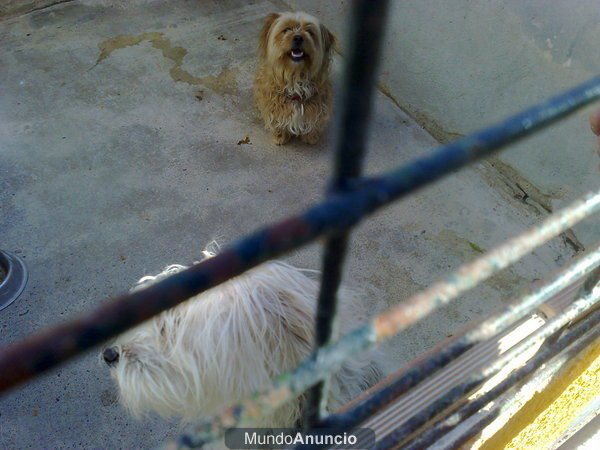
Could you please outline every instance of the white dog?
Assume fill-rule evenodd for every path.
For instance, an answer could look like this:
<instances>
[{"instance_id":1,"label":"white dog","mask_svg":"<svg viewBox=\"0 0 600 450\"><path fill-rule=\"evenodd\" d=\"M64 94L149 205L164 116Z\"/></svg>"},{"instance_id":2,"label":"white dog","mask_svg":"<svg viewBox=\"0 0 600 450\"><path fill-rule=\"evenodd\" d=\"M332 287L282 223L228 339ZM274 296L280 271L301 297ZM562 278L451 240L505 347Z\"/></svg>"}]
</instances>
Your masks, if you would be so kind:
<instances>
[{"instance_id":1,"label":"white dog","mask_svg":"<svg viewBox=\"0 0 600 450\"><path fill-rule=\"evenodd\" d=\"M273 378L294 368L312 352L314 331L314 316L319 283L307 275L309 271L299 269L282 262L268 262L193 298L120 336L113 344L103 350L102 355L119 387L121 403L137 417L153 411L165 417L176 417L187 423L210 417L254 392L269 389ZM332 378L328 407L333 412L378 380L379 370L371 357L350 361ZM301 424L303 399L299 397L254 425L264 427L291 427ZM355 297L349 290L341 289L340 320L343 332L351 330L361 322L354 307ZM135 289L139 289L184 269L184 266L173 265L155 277L143 277ZM214 255L205 251L207 257Z\"/></svg>"}]
</instances>

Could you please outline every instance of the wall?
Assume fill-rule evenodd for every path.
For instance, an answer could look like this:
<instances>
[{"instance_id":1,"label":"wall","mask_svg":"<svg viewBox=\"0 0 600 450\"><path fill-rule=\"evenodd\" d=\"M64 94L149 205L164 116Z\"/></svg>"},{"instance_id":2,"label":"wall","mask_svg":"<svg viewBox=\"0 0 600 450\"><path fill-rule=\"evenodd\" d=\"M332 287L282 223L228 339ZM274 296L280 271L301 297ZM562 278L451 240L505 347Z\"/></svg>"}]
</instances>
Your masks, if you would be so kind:
<instances>
[{"instance_id":1,"label":"wall","mask_svg":"<svg viewBox=\"0 0 600 450\"><path fill-rule=\"evenodd\" d=\"M442 143L473 131L600 73L600 4L595 0L445 0L393 0L385 44L383 65L380 76L382 89ZM550 130L512 147L481 168L505 195L514 197L545 215L600 185L593 139L585 118L589 108ZM344 36L350 1L292 0L288 5L316 14L340 36ZM588 222L575 228L578 239L589 246L598 240L599 224Z\"/></svg>"}]
</instances>

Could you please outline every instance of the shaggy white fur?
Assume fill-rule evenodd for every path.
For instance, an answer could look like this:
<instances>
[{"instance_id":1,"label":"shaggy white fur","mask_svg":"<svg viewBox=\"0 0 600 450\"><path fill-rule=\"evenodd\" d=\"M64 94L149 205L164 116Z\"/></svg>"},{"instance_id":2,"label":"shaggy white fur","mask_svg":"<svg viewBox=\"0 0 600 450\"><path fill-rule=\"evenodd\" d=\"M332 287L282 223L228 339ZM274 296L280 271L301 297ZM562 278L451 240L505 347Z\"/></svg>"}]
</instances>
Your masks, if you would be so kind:
<instances>
[{"instance_id":1,"label":"shaggy white fur","mask_svg":"<svg viewBox=\"0 0 600 450\"><path fill-rule=\"evenodd\" d=\"M103 355L119 387L121 403L135 415L143 415L153 411L165 417L177 417L187 423L212 416L251 393L268 389L273 378L294 368L312 352L315 305L318 291L318 282L310 277L311 271L302 270L282 262L268 262L193 298L120 336L111 346L104 349ZM328 408L334 411L378 380L379 371L371 356L349 362L332 378ZM255 425L265 427L286 427L300 425L302 416L302 398L297 398ZM348 331L360 324L361 316L357 312L355 295L347 289L341 289L340 321L342 330ZM137 290L186 268L172 264L157 276L141 278ZM207 258L213 253L205 252Z\"/></svg>"}]
</instances>

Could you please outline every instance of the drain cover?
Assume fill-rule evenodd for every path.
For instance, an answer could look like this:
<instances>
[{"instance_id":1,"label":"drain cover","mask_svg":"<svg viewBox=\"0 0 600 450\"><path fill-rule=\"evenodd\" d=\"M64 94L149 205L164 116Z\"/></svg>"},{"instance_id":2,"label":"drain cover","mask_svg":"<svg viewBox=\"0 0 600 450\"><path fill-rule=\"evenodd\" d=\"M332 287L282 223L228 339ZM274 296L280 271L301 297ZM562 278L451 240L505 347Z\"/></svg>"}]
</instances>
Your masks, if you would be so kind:
<instances>
[{"instance_id":1,"label":"drain cover","mask_svg":"<svg viewBox=\"0 0 600 450\"><path fill-rule=\"evenodd\" d=\"M28 273L25 264L21 259L14 255L5 251L0 250L0 310L4 309L17 299L25 287L28 277Z\"/></svg>"}]
</instances>

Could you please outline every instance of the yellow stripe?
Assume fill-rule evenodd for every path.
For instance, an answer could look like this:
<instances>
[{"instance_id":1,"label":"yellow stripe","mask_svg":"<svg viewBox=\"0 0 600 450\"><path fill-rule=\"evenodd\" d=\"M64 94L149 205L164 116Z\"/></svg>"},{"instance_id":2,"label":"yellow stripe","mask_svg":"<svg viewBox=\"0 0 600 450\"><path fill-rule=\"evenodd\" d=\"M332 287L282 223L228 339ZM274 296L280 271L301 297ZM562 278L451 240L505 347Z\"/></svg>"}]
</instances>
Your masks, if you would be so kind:
<instances>
[{"instance_id":1,"label":"yellow stripe","mask_svg":"<svg viewBox=\"0 0 600 450\"><path fill-rule=\"evenodd\" d=\"M478 447L484 450L513 449L531 449L540 450L550 448L553 442L563 434L587 404L600 395L600 340L596 341L572 361L541 391L537 393L498 431L483 443L477 441L472 447Z\"/></svg>"}]
</instances>

